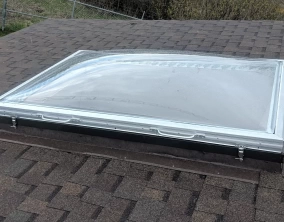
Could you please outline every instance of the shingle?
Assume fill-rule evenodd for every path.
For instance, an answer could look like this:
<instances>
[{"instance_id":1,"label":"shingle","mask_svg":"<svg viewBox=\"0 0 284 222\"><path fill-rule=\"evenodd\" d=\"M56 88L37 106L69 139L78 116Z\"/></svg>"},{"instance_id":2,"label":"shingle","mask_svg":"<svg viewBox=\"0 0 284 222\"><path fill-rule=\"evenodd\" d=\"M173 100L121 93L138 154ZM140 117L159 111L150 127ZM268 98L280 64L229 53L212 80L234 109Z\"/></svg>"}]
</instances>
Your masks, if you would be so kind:
<instances>
[{"instance_id":1,"label":"shingle","mask_svg":"<svg viewBox=\"0 0 284 222\"><path fill-rule=\"evenodd\" d=\"M118 160L111 160L107 167L105 168L104 172L107 173L108 173L121 176L125 176L125 175L127 172L130 166L130 163L126 161Z\"/></svg>"},{"instance_id":2,"label":"shingle","mask_svg":"<svg viewBox=\"0 0 284 222\"><path fill-rule=\"evenodd\" d=\"M197 200L196 210L214 214L224 215L225 213L228 202L228 189L209 185L204 185L204 186L200 194L198 201Z\"/></svg>"},{"instance_id":3,"label":"shingle","mask_svg":"<svg viewBox=\"0 0 284 222\"><path fill-rule=\"evenodd\" d=\"M216 222L217 220L217 215L215 214L211 214L203 212L198 211L194 211L194 213L193 213L191 222Z\"/></svg>"},{"instance_id":4,"label":"shingle","mask_svg":"<svg viewBox=\"0 0 284 222\"><path fill-rule=\"evenodd\" d=\"M5 222L26 222L30 221L30 220L32 217L33 216L32 213L30 213L22 211L16 210L15 212L14 210L11 214L6 217Z\"/></svg>"},{"instance_id":5,"label":"shingle","mask_svg":"<svg viewBox=\"0 0 284 222\"><path fill-rule=\"evenodd\" d=\"M17 179L15 178L4 175L1 175L0 173L0 180L1 188L4 189L8 189L10 188L16 183Z\"/></svg>"},{"instance_id":6,"label":"shingle","mask_svg":"<svg viewBox=\"0 0 284 222\"><path fill-rule=\"evenodd\" d=\"M262 171L260 175L260 179L259 186L264 187L275 189L284 190L284 179L282 175L278 173L271 173L264 171Z\"/></svg>"},{"instance_id":7,"label":"shingle","mask_svg":"<svg viewBox=\"0 0 284 222\"><path fill-rule=\"evenodd\" d=\"M144 180L148 180L147 179L149 172L150 171L137 169L136 168L130 167L127 172L126 175L127 176L140 179Z\"/></svg>"},{"instance_id":8,"label":"shingle","mask_svg":"<svg viewBox=\"0 0 284 222\"><path fill-rule=\"evenodd\" d=\"M209 213L224 215L226 210L227 205L227 201L221 199L217 199L209 198L211 199L206 199L206 197L200 197L198 200L196 210L201 211L203 211Z\"/></svg>"},{"instance_id":9,"label":"shingle","mask_svg":"<svg viewBox=\"0 0 284 222\"><path fill-rule=\"evenodd\" d=\"M166 222L192 222L191 217L186 215L178 215L172 214L169 212L165 212L167 213L163 213L162 216L159 217L159 221ZM206 221L201 221L204 222Z\"/></svg>"},{"instance_id":10,"label":"shingle","mask_svg":"<svg viewBox=\"0 0 284 222\"><path fill-rule=\"evenodd\" d=\"M19 179L19 182L32 185L38 185L44 180L46 176L45 175L49 170L53 168L53 164L52 163L44 162L37 162L34 166ZM27 161L29 161L28 159Z\"/></svg>"},{"instance_id":11,"label":"shingle","mask_svg":"<svg viewBox=\"0 0 284 222\"><path fill-rule=\"evenodd\" d=\"M41 184L28 196L30 197L34 199L35 199L48 202L58 193L60 189L59 187L47 184Z\"/></svg>"},{"instance_id":12,"label":"shingle","mask_svg":"<svg viewBox=\"0 0 284 222\"><path fill-rule=\"evenodd\" d=\"M112 198L106 205L102 210L96 220L97 222L114 221L125 221L129 216L129 215L132 211L135 204L136 203L125 199L119 198Z\"/></svg>"},{"instance_id":13,"label":"shingle","mask_svg":"<svg viewBox=\"0 0 284 222\"><path fill-rule=\"evenodd\" d=\"M75 210L71 211L76 214L81 215L87 218L91 218L95 212L98 208L98 206L91 204L83 202L80 202L76 208L73 209Z\"/></svg>"},{"instance_id":14,"label":"shingle","mask_svg":"<svg viewBox=\"0 0 284 222\"><path fill-rule=\"evenodd\" d=\"M22 202L25 198L26 197L22 194L6 190L6 191L3 192L1 196L0 194L0 216L6 217L7 216L13 212Z\"/></svg>"},{"instance_id":15,"label":"shingle","mask_svg":"<svg viewBox=\"0 0 284 222\"><path fill-rule=\"evenodd\" d=\"M278 222L283 221L284 216L282 215L270 213L268 213L264 211L256 210L256 214L255 217L256 221L265 222Z\"/></svg>"},{"instance_id":16,"label":"shingle","mask_svg":"<svg viewBox=\"0 0 284 222\"><path fill-rule=\"evenodd\" d=\"M19 183L15 183L14 185L9 188L9 190L19 193L24 194L28 194L29 191L33 189L33 187L34 186L25 184Z\"/></svg>"},{"instance_id":17,"label":"shingle","mask_svg":"<svg viewBox=\"0 0 284 222\"><path fill-rule=\"evenodd\" d=\"M279 214L280 214L284 215L284 203L280 200L282 200L283 195L282 191L278 190L271 189L265 188L258 188L256 203L256 209L270 213Z\"/></svg>"},{"instance_id":18,"label":"shingle","mask_svg":"<svg viewBox=\"0 0 284 222\"><path fill-rule=\"evenodd\" d=\"M135 207L130 216L130 220L137 221L137 222L142 221L140 222L149 221L157 221L157 220L161 213L165 205L165 203L159 201L151 200L141 200L139 201L138 201Z\"/></svg>"},{"instance_id":19,"label":"shingle","mask_svg":"<svg viewBox=\"0 0 284 222\"><path fill-rule=\"evenodd\" d=\"M164 191L156 190L157 189L148 188L146 187L143 192L141 196L142 199L150 199L159 201L163 201L166 194L168 194Z\"/></svg>"},{"instance_id":20,"label":"shingle","mask_svg":"<svg viewBox=\"0 0 284 222\"><path fill-rule=\"evenodd\" d=\"M85 217L79 214L76 214L72 212L67 216L66 220L63 221L66 222L79 222L77 221L84 222L94 222L96 221L90 218Z\"/></svg>"},{"instance_id":21,"label":"shingle","mask_svg":"<svg viewBox=\"0 0 284 222\"><path fill-rule=\"evenodd\" d=\"M78 206L80 202L80 198L75 196L70 195L66 195L59 192L51 201L47 206L51 208L55 208L61 210L70 211L74 210Z\"/></svg>"},{"instance_id":22,"label":"shingle","mask_svg":"<svg viewBox=\"0 0 284 222\"><path fill-rule=\"evenodd\" d=\"M230 203L227 208L226 213L224 217L224 221L236 222L243 221L252 222L254 221L255 211L254 205L238 203L239 202L230 202Z\"/></svg>"},{"instance_id":23,"label":"shingle","mask_svg":"<svg viewBox=\"0 0 284 222\"><path fill-rule=\"evenodd\" d=\"M29 212L37 214L42 214L45 210L48 203L46 202L35 199L28 197L19 205L18 209L27 212Z\"/></svg>"},{"instance_id":24,"label":"shingle","mask_svg":"<svg viewBox=\"0 0 284 222\"><path fill-rule=\"evenodd\" d=\"M97 171L102 165L105 161L105 159L95 158L89 158L84 164L74 175L70 180L72 182L84 185L88 185L90 186L92 184Z\"/></svg>"},{"instance_id":25,"label":"shingle","mask_svg":"<svg viewBox=\"0 0 284 222\"><path fill-rule=\"evenodd\" d=\"M82 198L82 200L88 203L94 204L99 206L103 206L103 207L107 205L111 199L112 195L112 193L104 191L95 188L91 188L87 190L87 191Z\"/></svg>"},{"instance_id":26,"label":"shingle","mask_svg":"<svg viewBox=\"0 0 284 222\"><path fill-rule=\"evenodd\" d=\"M151 178L151 180L159 180L172 181L174 173L176 172L173 170L157 168L158 169L155 169Z\"/></svg>"},{"instance_id":27,"label":"shingle","mask_svg":"<svg viewBox=\"0 0 284 222\"><path fill-rule=\"evenodd\" d=\"M109 192L113 192L116 190L120 183L122 179L123 178L115 175L114 175L102 173L102 174L97 175L93 176L93 180L92 183L89 184L89 186L96 188L103 191Z\"/></svg>"},{"instance_id":28,"label":"shingle","mask_svg":"<svg viewBox=\"0 0 284 222\"><path fill-rule=\"evenodd\" d=\"M191 190L194 191L200 191L202 188L205 178L204 178L197 174L188 173L184 172L182 172L179 177L177 182L175 186L178 188Z\"/></svg>"},{"instance_id":29,"label":"shingle","mask_svg":"<svg viewBox=\"0 0 284 222\"><path fill-rule=\"evenodd\" d=\"M24 173L28 171L35 163L36 162L28 160L22 159L18 159L9 167L5 170L5 174L8 176L14 177L17 178L21 177Z\"/></svg>"},{"instance_id":30,"label":"shingle","mask_svg":"<svg viewBox=\"0 0 284 222\"><path fill-rule=\"evenodd\" d=\"M63 186L64 182L72 177L73 173L72 175L71 172L72 168L66 169L59 168L55 168L46 178L45 176L42 182L44 183L53 185L58 186Z\"/></svg>"},{"instance_id":31,"label":"shingle","mask_svg":"<svg viewBox=\"0 0 284 222\"><path fill-rule=\"evenodd\" d=\"M185 215L189 213L188 211L191 210L193 210L195 206L195 202L193 202L194 204L193 206L191 205L192 201L196 201L197 200L193 199L194 195L195 194L191 191L179 189L176 188L171 192L165 208L162 214L163 215L168 215L168 213L176 215Z\"/></svg>"},{"instance_id":32,"label":"shingle","mask_svg":"<svg viewBox=\"0 0 284 222\"><path fill-rule=\"evenodd\" d=\"M201 193L200 192L200 196L208 198L222 199L226 200L226 198L224 198L224 194L228 189L221 187L214 186L210 185L204 185L204 186Z\"/></svg>"},{"instance_id":33,"label":"shingle","mask_svg":"<svg viewBox=\"0 0 284 222\"><path fill-rule=\"evenodd\" d=\"M209 176L207 176L205 182L207 184L213 185L214 186L221 187L229 189L232 189L234 182L234 181L229 179L217 177Z\"/></svg>"},{"instance_id":34,"label":"shingle","mask_svg":"<svg viewBox=\"0 0 284 222\"><path fill-rule=\"evenodd\" d=\"M137 179L135 178L125 177L122 181L118 188L116 190L114 194L115 196L127 199L134 200L138 200L140 197L142 193L144 188L146 185L146 181Z\"/></svg>"},{"instance_id":35,"label":"shingle","mask_svg":"<svg viewBox=\"0 0 284 222\"><path fill-rule=\"evenodd\" d=\"M22 145L14 143L10 143L1 141L0 143L0 147L7 151L1 154L2 157L9 158L14 158L16 159L21 157L28 149L29 148L25 145Z\"/></svg>"},{"instance_id":36,"label":"shingle","mask_svg":"<svg viewBox=\"0 0 284 222\"><path fill-rule=\"evenodd\" d=\"M41 215L37 216L35 222L48 222L59 221L64 215L65 213L66 212L61 210L50 208L47 207L43 213Z\"/></svg>"},{"instance_id":37,"label":"shingle","mask_svg":"<svg viewBox=\"0 0 284 222\"><path fill-rule=\"evenodd\" d=\"M22 155L23 160L24 159L27 159L37 161L42 161L42 157L46 154L48 150L45 148L35 147L33 147L31 148Z\"/></svg>"},{"instance_id":38,"label":"shingle","mask_svg":"<svg viewBox=\"0 0 284 222\"><path fill-rule=\"evenodd\" d=\"M42 161L59 164L63 166L67 166L68 169L71 166L75 166L81 162L82 160L82 156L80 155L71 154L66 152L51 150L47 150L43 155L41 159L41 161Z\"/></svg>"},{"instance_id":39,"label":"shingle","mask_svg":"<svg viewBox=\"0 0 284 222\"><path fill-rule=\"evenodd\" d=\"M256 188L255 184L247 183L238 181L234 181L234 184L232 190L230 194L229 200L231 201L243 203L253 204L255 199L256 192Z\"/></svg>"},{"instance_id":40,"label":"shingle","mask_svg":"<svg viewBox=\"0 0 284 222\"><path fill-rule=\"evenodd\" d=\"M171 191L174 188L175 184L175 183L178 178L175 179L175 181L173 180L175 176L176 172L179 172L178 177L180 173L181 172L177 171L157 168L156 170L155 168L151 178L147 185L148 187L159 190Z\"/></svg>"},{"instance_id":41,"label":"shingle","mask_svg":"<svg viewBox=\"0 0 284 222\"><path fill-rule=\"evenodd\" d=\"M88 187L77 184L69 182L65 182L63 185L62 189L59 191L67 195L71 195L78 196L81 194L82 194L83 191L87 189L87 188Z\"/></svg>"},{"instance_id":42,"label":"shingle","mask_svg":"<svg viewBox=\"0 0 284 222\"><path fill-rule=\"evenodd\" d=\"M145 171L157 171L161 170L161 168L153 166L140 163L131 163L130 166L131 168Z\"/></svg>"}]
</instances>

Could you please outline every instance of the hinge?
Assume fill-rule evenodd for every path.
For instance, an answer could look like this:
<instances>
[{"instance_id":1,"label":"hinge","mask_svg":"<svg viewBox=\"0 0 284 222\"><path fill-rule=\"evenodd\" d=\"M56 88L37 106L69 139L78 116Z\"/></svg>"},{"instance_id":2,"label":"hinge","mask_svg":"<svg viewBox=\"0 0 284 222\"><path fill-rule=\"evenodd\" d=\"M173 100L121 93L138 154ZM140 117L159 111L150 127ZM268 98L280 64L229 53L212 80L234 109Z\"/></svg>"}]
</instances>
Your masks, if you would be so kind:
<instances>
[{"instance_id":1,"label":"hinge","mask_svg":"<svg viewBox=\"0 0 284 222\"><path fill-rule=\"evenodd\" d=\"M17 121L16 117L12 117L12 123L11 127L16 129L17 127Z\"/></svg>"},{"instance_id":2,"label":"hinge","mask_svg":"<svg viewBox=\"0 0 284 222\"><path fill-rule=\"evenodd\" d=\"M235 159L240 161L241 163L244 159L244 151L246 147L241 145L237 145L238 151L238 158L235 158Z\"/></svg>"}]
</instances>

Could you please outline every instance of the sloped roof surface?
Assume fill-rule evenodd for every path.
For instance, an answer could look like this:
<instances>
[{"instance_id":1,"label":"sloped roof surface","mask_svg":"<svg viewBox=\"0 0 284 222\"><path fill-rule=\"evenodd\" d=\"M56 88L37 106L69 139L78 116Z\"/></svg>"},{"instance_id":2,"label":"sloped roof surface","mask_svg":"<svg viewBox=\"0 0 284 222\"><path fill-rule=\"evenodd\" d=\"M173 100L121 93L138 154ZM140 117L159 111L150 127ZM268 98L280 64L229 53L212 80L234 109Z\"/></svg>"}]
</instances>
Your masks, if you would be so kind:
<instances>
[{"instance_id":1,"label":"sloped roof surface","mask_svg":"<svg viewBox=\"0 0 284 222\"><path fill-rule=\"evenodd\" d=\"M230 174L218 169L226 178L208 174L205 167L203 173L187 172L181 169L169 169L108 158L70 153L11 143L0 142L0 221L6 218L12 221L97 221L190 221L266 221L282 221L284 217L283 210L283 201L284 181L280 174L270 173L259 170L246 171L236 168L238 174L242 174L252 178L251 181L244 182L235 177L229 179ZM99 50L116 49L141 49L186 50L249 57L284 58L284 22L262 21L119 21L85 20L48 20L0 39L0 90L1 94L26 80L79 49ZM207 164L211 171L214 165Z\"/></svg>"}]
</instances>

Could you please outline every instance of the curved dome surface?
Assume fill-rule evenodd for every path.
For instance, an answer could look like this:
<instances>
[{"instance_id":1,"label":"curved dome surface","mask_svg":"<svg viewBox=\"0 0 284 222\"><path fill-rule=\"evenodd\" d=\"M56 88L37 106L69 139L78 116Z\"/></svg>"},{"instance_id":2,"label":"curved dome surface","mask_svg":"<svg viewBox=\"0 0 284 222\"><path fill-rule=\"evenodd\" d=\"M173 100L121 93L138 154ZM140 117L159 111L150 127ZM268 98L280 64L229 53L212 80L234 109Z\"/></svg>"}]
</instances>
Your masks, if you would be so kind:
<instances>
[{"instance_id":1,"label":"curved dome surface","mask_svg":"<svg viewBox=\"0 0 284 222\"><path fill-rule=\"evenodd\" d=\"M175 54L147 54L132 54L110 55L94 58L77 58L73 61L67 61L68 64L73 63L50 76L6 97L3 101L72 109L135 116L141 116L185 123L219 126L255 130L266 130L269 116L276 66L276 62L263 63L258 61L244 61L238 59Z\"/></svg>"}]
</instances>

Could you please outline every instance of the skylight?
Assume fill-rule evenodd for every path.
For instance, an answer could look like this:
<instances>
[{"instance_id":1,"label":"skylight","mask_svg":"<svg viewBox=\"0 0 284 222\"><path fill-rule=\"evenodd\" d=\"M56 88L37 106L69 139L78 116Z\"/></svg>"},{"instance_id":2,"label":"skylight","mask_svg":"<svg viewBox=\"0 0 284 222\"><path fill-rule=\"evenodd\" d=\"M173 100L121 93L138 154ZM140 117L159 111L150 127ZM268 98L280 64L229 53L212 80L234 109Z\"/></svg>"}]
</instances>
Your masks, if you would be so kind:
<instances>
[{"instance_id":1,"label":"skylight","mask_svg":"<svg viewBox=\"0 0 284 222\"><path fill-rule=\"evenodd\" d=\"M87 126L93 128L107 129L183 139L222 144L231 146L240 144L255 149L265 149L275 152L282 152L282 110L279 111L281 94L281 85L283 70L283 62L276 60L256 60L220 57L209 55L193 55L175 52L145 52L79 51L2 96L0 100L0 111L2 116L7 116L32 119L36 121L48 121L63 124Z\"/></svg>"}]
</instances>

